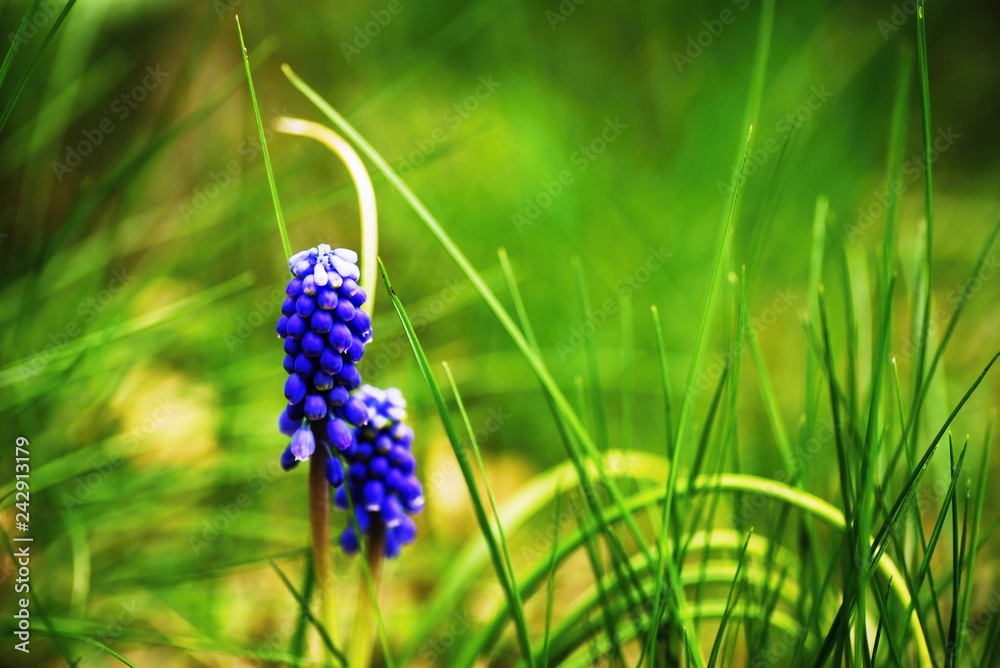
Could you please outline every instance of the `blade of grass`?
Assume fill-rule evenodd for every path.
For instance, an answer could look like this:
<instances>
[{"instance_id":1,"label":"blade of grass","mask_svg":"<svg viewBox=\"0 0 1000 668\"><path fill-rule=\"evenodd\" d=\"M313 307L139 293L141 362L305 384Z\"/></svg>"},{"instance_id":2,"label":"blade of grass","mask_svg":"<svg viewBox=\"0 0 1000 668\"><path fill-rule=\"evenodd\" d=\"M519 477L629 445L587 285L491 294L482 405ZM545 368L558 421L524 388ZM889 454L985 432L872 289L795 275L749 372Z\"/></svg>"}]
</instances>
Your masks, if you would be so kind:
<instances>
[{"instance_id":1,"label":"blade of grass","mask_svg":"<svg viewBox=\"0 0 1000 668\"><path fill-rule=\"evenodd\" d=\"M744 142L740 168L734 176L734 181L716 253L701 323L678 417L677 434L673 441L679 446L684 443L694 396L693 387L707 348L708 335L711 325L716 291L721 275L722 264L726 256L730 238L735 221L747 158L750 148L753 130L751 125ZM663 588L667 583L667 563L666 544L672 500L671 492L676 485L679 466L675 458L671 463L667 487L667 501L664 506L659 539L659 577L657 591L654 598L656 609L644 650L652 663L652 652L656 642L664 607ZM698 644L693 643L698 668L704 665ZM765 14L774 3L765 3ZM676 566L672 566L670 570L676 570Z\"/></svg>"},{"instance_id":2,"label":"blade of grass","mask_svg":"<svg viewBox=\"0 0 1000 668\"><path fill-rule=\"evenodd\" d=\"M983 509L985 505L986 489L993 432L994 418L992 414L985 435L982 459L979 470L979 478L976 490L975 514L972 524L972 536L970 544L975 548L979 545L979 540ZM958 627L961 631L961 640L957 646L955 659L956 665L961 665L961 657L967 637L966 633L973 594L973 587L977 549L972 549L968 561L965 590Z\"/></svg>"},{"instance_id":3,"label":"blade of grass","mask_svg":"<svg viewBox=\"0 0 1000 668\"><path fill-rule=\"evenodd\" d=\"M747 535L737 566L735 574L727 598L726 605L707 665L711 668L717 665L720 651L725 634L728 621L735 601L739 599L739 593L743 590L744 583L740 578L752 534L752 529Z\"/></svg>"},{"instance_id":4,"label":"blade of grass","mask_svg":"<svg viewBox=\"0 0 1000 668\"><path fill-rule=\"evenodd\" d=\"M0 68L0 87L1 89L14 57L19 49L19 44L30 19L34 16L36 10L39 4L40 0L32 0L22 19L16 32L13 36L9 47Z\"/></svg>"},{"instance_id":5,"label":"blade of grass","mask_svg":"<svg viewBox=\"0 0 1000 668\"><path fill-rule=\"evenodd\" d=\"M0 133L2 131L13 110L13 109L34 69L38 63L41 56L61 26L76 0L68 0L58 15L39 48L35 53L9 99L0 118Z\"/></svg>"},{"instance_id":6,"label":"blade of grass","mask_svg":"<svg viewBox=\"0 0 1000 668\"><path fill-rule=\"evenodd\" d=\"M932 138L928 62L925 26L926 17L924 0L918 0L916 23L923 134L925 191L925 265L923 270L924 286L924 299L915 370L915 376L918 386L925 382L929 383L930 378L925 379L924 374L931 316L934 224L933 226L933 210L932 165L934 157ZM914 412L919 416L920 404L914 406Z\"/></svg>"},{"instance_id":7,"label":"blade of grass","mask_svg":"<svg viewBox=\"0 0 1000 668\"><path fill-rule=\"evenodd\" d=\"M533 658L523 608L520 604L519 593L514 591L516 585L509 580L501 551L488 519L477 489L472 468L449 415L444 400L416 334L401 302L393 289L383 263L379 257L378 263L389 298L400 319L412 348L419 367L437 408L457 459L471 497L474 511L482 533L486 539L495 570L508 602L514 618L518 641L522 655L529 666L533 666Z\"/></svg>"},{"instance_id":8,"label":"blade of grass","mask_svg":"<svg viewBox=\"0 0 1000 668\"><path fill-rule=\"evenodd\" d=\"M463 422L467 435L469 446L473 451L483 484L486 490L491 512L496 526L496 531L508 579L515 597L518 613L522 618L522 623L527 626L516 578L511 560L507 541L493 492L487 474L486 469L473 428L463 401L448 364L443 362L444 368Z\"/></svg>"},{"instance_id":9,"label":"blade of grass","mask_svg":"<svg viewBox=\"0 0 1000 668\"><path fill-rule=\"evenodd\" d=\"M595 425L596 439L596 445L600 451L605 451L609 448L607 426L600 380L600 373L596 343L593 336L586 337L585 347L589 376L589 392ZM590 315L589 297L583 274L582 266L578 257L574 257L572 262L574 276L577 288L581 318L586 322Z\"/></svg>"},{"instance_id":10,"label":"blade of grass","mask_svg":"<svg viewBox=\"0 0 1000 668\"><path fill-rule=\"evenodd\" d=\"M634 359L635 355L634 346L633 319L631 293L621 299L621 333L620 337L621 355L621 391L622 395L621 412L621 435L620 448L627 452L631 449L633 440L634 382Z\"/></svg>"},{"instance_id":11,"label":"blade of grass","mask_svg":"<svg viewBox=\"0 0 1000 668\"><path fill-rule=\"evenodd\" d=\"M871 661L872 665L877 665L877 659L881 636L886 615L884 614L879 616L879 621L876 630L871 653ZM886 588L884 599L886 608L888 605L888 599L892 584L891 577Z\"/></svg>"},{"instance_id":12,"label":"blade of grass","mask_svg":"<svg viewBox=\"0 0 1000 668\"><path fill-rule=\"evenodd\" d=\"M336 648L325 627L312 614L307 603L298 592L283 571L277 565L273 560L269 559L268 562L271 567L277 574L284 585L296 600L300 607L301 614L305 615L318 631L323 642L327 649L343 666L347 666L347 661L343 654Z\"/></svg>"},{"instance_id":13,"label":"blade of grass","mask_svg":"<svg viewBox=\"0 0 1000 668\"><path fill-rule=\"evenodd\" d=\"M563 492L561 482L556 494L556 502L554 520L555 527L552 548L549 561L549 569L546 590L546 599L545 618L542 654L540 666L549 666L549 653L550 633L554 603L555 579L557 564L556 558L558 554L561 530Z\"/></svg>"},{"instance_id":14,"label":"blade of grass","mask_svg":"<svg viewBox=\"0 0 1000 668\"><path fill-rule=\"evenodd\" d=\"M958 624L962 602L961 597L961 577L967 544L968 532L969 506L971 495L971 486L967 486L966 496L963 511L963 524L960 537L960 545L957 549L953 547L953 556L955 565L953 569L953 586L952 609L950 615L949 632L946 644L946 668L958 664L959 645L958 636ZM953 524L953 543L959 543L959 538L956 518ZM953 514L957 515L957 508L953 506Z\"/></svg>"},{"instance_id":15,"label":"blade of grass","mask_svg":"<svg viewBox=\"0 0 1000 668\"><path fill-rule=\"evenodd\" d=\"M266 138L253 83L249 57L239 20L238 14L235 18L249 91L261 146L261 153L268 179L273 204L286 259L292 257L292 252L269 155ZM323 574L317 573L318 580L322 580Z\"/></svg>"},{"instance_id":16,"label":"blade of grass","mask_svg":"<svg viewBox=\"0 0 1000 668\"><path fill-rule=\"evenodd\" d=\"M314 564L310 551L307 551L307 557L304 570L303 595L304 606L300 606L300 613L296 621L289 648L289 654L299 659L303 659L306 651L306 632L309 625L309 620L304 611L309 605L315 587L315 577Z\"/></svg>"}]
</instances>

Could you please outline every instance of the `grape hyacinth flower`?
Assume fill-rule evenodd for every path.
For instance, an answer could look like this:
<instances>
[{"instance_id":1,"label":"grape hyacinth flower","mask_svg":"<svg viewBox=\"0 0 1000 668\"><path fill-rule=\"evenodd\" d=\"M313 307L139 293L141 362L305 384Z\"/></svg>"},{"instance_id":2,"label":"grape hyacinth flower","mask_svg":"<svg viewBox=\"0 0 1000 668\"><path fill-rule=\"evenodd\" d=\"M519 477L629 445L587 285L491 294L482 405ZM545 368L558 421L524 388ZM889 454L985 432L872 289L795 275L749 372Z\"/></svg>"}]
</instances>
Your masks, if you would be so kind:
<instances>
[{"instance_id":1,"label":"grape hyacinth flower","mask_svg":"<svg viewBox=\"0 0 1000 668\"><path fill-rule=\"evenodd\" d=\"M358 530L364 535L377 535L383 538L382 549L385 557L396 557L403 546L414 541L417 529L411 517L423 509L424 499L421 485L415 475L416 461L411 450L413 431L404 421L406 417L406 401L397 388L382 390L365 384L353 396L365 405L367 416L366 423L353 429L353 443L342 452L346 471L340 459L332 458L327 462L327 480L337 489L334 502L339 509L349 512L352 502ZM339 538L341 546L347 554L358 552L360 540L354 524L350 522Z\"/></svg>"},{"instance_id":2,"label":"grape hyacinth flower","mask_svg":"<svg viewBox=\"0 0 1000 668\"><path fill-rule=\"evenodd\" d=\"M357 367L371 338L371 319L362 308L368 295L358 284L357 255L354 251L322 245L296 254L288 260L293 278L287 283L286 296L276 328L278 336L284 340L284 367L288 375L284 390L288 404L279 417L279 430L292 439L281 457L282 468L288 470L309 459L320 446L342 451L350 447L353 441L352 427L368 422L368 408L362 400L349 394L362 383Z\"/></svg>"}]
</instances>

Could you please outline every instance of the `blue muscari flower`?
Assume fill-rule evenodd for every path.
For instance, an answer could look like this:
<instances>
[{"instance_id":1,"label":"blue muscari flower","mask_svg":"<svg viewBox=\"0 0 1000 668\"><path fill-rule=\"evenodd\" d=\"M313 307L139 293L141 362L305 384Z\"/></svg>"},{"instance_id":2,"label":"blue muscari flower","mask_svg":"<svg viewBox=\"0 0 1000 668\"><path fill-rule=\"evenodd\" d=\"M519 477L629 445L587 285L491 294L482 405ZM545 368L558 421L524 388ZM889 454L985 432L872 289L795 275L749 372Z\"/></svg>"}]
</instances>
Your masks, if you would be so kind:
<instances>
[{"instance_id":1,"label":"blue muscari flower","mask_svg":"<svg viewBox=\"0 0 1000 668\"><path fill-rule=\"evenodd\" d=\"M344 451L353 443L352 429L368 421L368 413L364 403L348 395L362 384L356 365L361 359L366 345L372 338L370 317L363 309L368 294L357 283L359 276L356 252L346 249L334 249L324 244L292 256L288 262L293 277L288 283L276 329L278 336L284 340L284 369L289 374L283 391L288 402L279 419L279 430L292 439L281 457L281 466L287 471L307 459L321 446ZM328 468L328 476L335 480L337 475Z\"/></svg>"},{"instance_id":2,"label":"blue muscari flower","mask_svg":"<svg viewBox=\"0 0 1000 668\"><path fill-rule=\"evenodd\" d=\"M352 501L358 529L364 534L377 522L384 530L384 552L387 557L396 557L402 547L415 539L416 527L411 517L423 509L424 501L422 487L415 475L416 461L411 450L413 431L403 421L406 417L406 402L398 388L383 390L364 384L345 405L352 416L363 411L367 414L352 431L350 445L341 452L345 466L327 467L327 478L337 489L333 503L342 510L349 510ZM347 554L358 552L360 540L351 521L340 536L340 544Z\"/></svg>"}]
</instances>

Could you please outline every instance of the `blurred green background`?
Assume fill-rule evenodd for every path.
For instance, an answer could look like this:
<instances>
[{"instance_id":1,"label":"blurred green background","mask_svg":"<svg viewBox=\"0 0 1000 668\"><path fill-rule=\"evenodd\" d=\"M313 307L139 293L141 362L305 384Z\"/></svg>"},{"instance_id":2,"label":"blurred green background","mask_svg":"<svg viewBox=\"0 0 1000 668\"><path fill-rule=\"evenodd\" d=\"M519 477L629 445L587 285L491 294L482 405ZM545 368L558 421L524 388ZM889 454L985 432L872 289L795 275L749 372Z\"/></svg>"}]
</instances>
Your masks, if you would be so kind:
<instances>
[{"instance_id":1,"label":"blurred green background","mask_svg":"<svg viewBox=\"0 0 1000 668\"><path fill-rule=\"evenodd\" d=\"M282 114L323 121L279 71L285 62L344 114L403 176L508 304L496 250L508 250L547 362L569 396L586 367L581 343L593 326L613 446L663 451L659 375L649 305L661 309L675 388L682 386L700 321L736 151L747 131L744 116L761 7L751 0L681 4L400 0L348 3L78 1L33 70L0 136L0 408L8 453L0 464L7 485L16 435L31 439L33 585L46 614L116 648L139 665L257 665L261 648L287 649L296 615L294 602L265 562L271 556L299 583L307 540L306 473L279 471L282 355L273 331L286 271L240 57L234 16L240 15L265 124ZM762 102L732 249L732 267L751 261L750 311L792 435L802 415L809 244L816 198L827 196L832 224L847 230L853 285L863 295L877 273L893 88L901 55L915 46L915 18L907 2L778 3ZM531 371L466 279L395 191L376 174L382 256L433 364L449 361L467 402L499 501L508 498L532 475L566 458ZM941 144L935 162L935 303L949 309L1000 209L1000 41L1000 15L992 3L931 3L928 12L932 122ZM374 339L362 368L367 382L401 388L408 397L428 500L417 543L388 567L384 609L393 647L404 643L442 569L477 531L461 477L395 314L379 285ZM355 248L359 242L356 195L343 167L324 147L303 139L269 133L269 147L294 250L324 243ZM947 357L931 418L939 423L998 345L1000 282L983 277ZM919 91L914 80L909 99L898 270L904 285L914 284L923 209ZM744 469L767 477L780 467L752 366L745 363L738 438ZM0 108L10 100L62 5L41 1L0 92ZM959 418L955 433L980 435L998 394L994 375ZM628 293L634 314L635 378L622 378L622 323L616 300ZM4 665L61 665L51 639L37 632L30 659L0 648ZM464 605L459 628L500 595L488 571ZM831 450L805 472L813 488L832 498ZM2 2L0 21L6 47L30 3ZM594 310L586 319L578 307L570 263L581 261ZM357 566L338 554L335 565L346 581L342 619L349 619ZM0 610L13 611L12 563L4 556ZM113 661L85 644L65 641L86 666ZM724 345L716 340L702 382L714 388ZM572 598L574 583L588 576L583 565L560 580L559 595ZM996 550L987 550L984 595L996 587ZM620 416L621 393L635 389L634 415ZM906 325L893 345L906 369ZM696 403L695 422L705 419L710 390ZM996 494L986 501L987 524L1000 508ZM14 513L7 498L2 525L10 532ZM754 258L753 230L765 241Z\"/></svg>"}]
</instances>

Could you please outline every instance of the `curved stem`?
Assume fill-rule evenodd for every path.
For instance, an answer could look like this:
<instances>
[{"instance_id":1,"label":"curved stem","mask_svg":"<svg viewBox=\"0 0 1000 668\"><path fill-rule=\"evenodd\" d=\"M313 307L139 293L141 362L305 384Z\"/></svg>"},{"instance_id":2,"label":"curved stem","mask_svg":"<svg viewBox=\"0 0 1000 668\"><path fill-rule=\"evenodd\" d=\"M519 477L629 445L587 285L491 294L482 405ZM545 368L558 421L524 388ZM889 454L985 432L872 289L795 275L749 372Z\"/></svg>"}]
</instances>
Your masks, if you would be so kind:
<instances>
[{"instance_id":1,"label":"curved stem","mask_svg":"<svg viewBox=\"0 0 1000 668\"><path fill-rule=\"evenodd\" d=\"M368 308L370 313L374 313L374 301L376 286L378 239L377 210L374 190L371 179L361 158L351 145L336 132L321 124L297 118L278 117L274 123L276 130L283 133L311 138L325 145L339 157L347 168L357 189L361 222L361 248L360 256L361 284L368 293Z\"/></svg>"}]
</instances>

